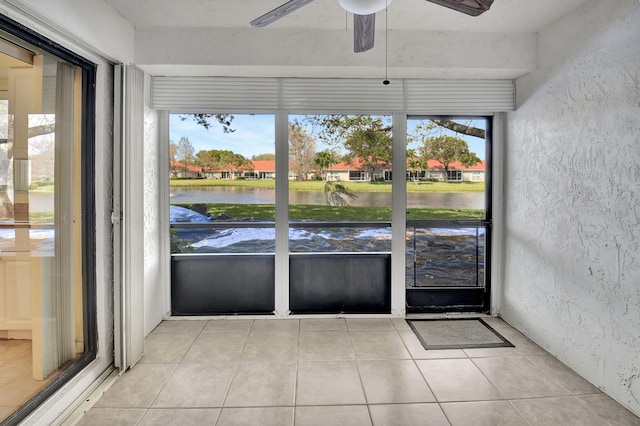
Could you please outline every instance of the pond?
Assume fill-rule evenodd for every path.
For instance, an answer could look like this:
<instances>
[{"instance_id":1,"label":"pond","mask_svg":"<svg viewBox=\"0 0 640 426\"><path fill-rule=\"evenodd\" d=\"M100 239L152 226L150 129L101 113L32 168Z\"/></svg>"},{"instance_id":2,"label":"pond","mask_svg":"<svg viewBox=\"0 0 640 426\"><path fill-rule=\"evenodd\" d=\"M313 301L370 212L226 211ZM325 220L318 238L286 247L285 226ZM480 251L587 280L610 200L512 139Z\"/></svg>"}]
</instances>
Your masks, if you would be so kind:
<instances>
[{"instance_id":1,"label":"pond","mask_svg":"<svg viewBox=\"0 0 640 426\"><path fill-rule=\"evenodd\" d=\"M214 203L247 204L274 204L275 196L275 190L271 189L255 188L222 187L172 188L170 203ZM453 193L435 192L407 192L407 207L412 208L469 209L484 209L484 200L485 194L481 192L457 192ZM359 192L356 199L350 200L349 205L354 206L391 206L391 192ZM326 205L325 192L317 191L289 191L289 204Z\"/></svg>"}]
</instances>

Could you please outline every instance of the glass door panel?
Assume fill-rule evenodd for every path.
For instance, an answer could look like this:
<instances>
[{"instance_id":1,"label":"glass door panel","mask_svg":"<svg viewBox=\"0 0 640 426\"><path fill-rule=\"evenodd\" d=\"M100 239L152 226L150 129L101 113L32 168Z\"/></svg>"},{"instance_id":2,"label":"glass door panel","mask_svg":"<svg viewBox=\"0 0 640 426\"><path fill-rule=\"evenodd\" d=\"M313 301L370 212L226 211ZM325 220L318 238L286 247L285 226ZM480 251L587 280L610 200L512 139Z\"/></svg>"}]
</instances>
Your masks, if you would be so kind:
<instances>
[{"instance_id":1,"label":"glass door panel","mask_svg":"<svg viewBox=\"0 0 640 426\"><path fill-rule=\"evenodd\" d=\"M6 396L4 405L13 408L0 412L0 420L38 394L86 351L84 323L83 282L82 187L81 183L82 169L82 73L79 68L47 53L32 53L40 50L32 46L28 52L12 44L10 52L22 52L17 57L1 54L0 79L0 357L12 373L0 381L0 395Z\"/></svg>"},{"instance_id":2,"label":"glass door panel","mask_svg":"<svg viewBox=\"0 0 640 426\"><path fill-rule=\"evenodd\" d=\"M488 138L488 120L484 118L468 118L454 119L415 117L408 119L407 172L407 205L406 268L407 308L409 312L424 312L458 310L483 310L488 299L486 284L487 232L489 225L488 183L490 182L486 155L490 152Z\"/></svg>"}]
</instances>

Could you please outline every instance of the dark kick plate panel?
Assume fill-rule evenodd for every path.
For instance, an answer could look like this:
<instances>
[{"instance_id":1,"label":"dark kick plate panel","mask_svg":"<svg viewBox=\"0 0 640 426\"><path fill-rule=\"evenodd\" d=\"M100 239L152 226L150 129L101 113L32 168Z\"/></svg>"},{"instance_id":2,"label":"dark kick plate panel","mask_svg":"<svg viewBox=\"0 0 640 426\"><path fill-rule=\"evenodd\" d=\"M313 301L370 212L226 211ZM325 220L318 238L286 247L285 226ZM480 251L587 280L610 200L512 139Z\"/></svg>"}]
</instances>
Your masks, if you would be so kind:
<instances>
[{"instance_id":1,"label":"dark kick plate panel","mask_svg":"<svg viewBox=\"0 0 640 426\"><path fill-rule=\"evenodd\" d=\"M171 303L172 315L258 314L273 313L275 300L275 264L274 255L181 255L172 257L171 278Z\"/></svg>"},{"instance_id":2,"label":"dark kick plate panel","mask_svg":"<svg viewBox=\"0 0 640 426\"><path fill-rule=\"evenodd\" d=\"M391 313L391 254L338 254L295 254L290 256L290 310L295 314L332 313Z\"/></svg>"},{"instance_id":3,"label":"dark kick plate panel","mask_svg":"<svg viewBox=\"0 0 640 426\"><path fill-rule=\"evenodd\" d=\"M452 287L450 288L433 288L407 289L406 296L407 313L429 313L452 312L484 312L487 295L484 288L480 287Z\"/></svg>"}]
</instances>

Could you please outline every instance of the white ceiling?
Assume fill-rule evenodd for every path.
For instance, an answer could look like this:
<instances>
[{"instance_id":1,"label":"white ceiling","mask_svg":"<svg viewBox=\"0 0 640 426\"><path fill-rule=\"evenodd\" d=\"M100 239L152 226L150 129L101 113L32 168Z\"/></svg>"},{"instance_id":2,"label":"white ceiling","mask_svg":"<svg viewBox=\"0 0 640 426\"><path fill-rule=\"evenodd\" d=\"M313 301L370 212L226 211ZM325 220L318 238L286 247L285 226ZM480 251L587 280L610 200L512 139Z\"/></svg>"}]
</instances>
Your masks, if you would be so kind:
<instances>
[{"instance_id":1,"label":"white ceiling","mask_svg":"<svg viewBox=\"0 0 640 426\"><path fill-rule=\"evenodd\" d=\"M389 29L408 30L486 32L517 34L535 33L587 1L588 0L495 0L491 10L478 17L470 17L423 0L396 0L391 2L388 8ZM282 4L286 0L104 0L138 29L157 27L178 27L201 28L207 27L226 28L250 28L249 21ZM288 29L341 29L350 24L351 19L340 6L337 0L317 0L272 24L273 28ZM384 25L384 17L378 14L378 25Z\"/></svg>"}]
</instances>

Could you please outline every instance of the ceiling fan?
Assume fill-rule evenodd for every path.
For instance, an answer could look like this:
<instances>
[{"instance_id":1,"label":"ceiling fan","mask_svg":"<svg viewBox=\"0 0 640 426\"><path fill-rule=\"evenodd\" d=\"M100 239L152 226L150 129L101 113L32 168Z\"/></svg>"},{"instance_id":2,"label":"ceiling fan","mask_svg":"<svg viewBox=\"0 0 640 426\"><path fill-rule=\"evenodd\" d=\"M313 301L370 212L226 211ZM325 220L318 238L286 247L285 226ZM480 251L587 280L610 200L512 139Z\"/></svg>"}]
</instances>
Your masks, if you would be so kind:
<instances>
[{"instance_id":1,"label":"ceiling fan","mask_svg":"<svg viewBox=\"0 0 640 426\"><path fill-rule=\"evenodd\" d=\"M364 52L372 48L374 44L375 22L375 14L380 11L385 9L392 0L339 0L340 5L347 11L353 13L354 17L354 53ZM490 9L494 0L426 0L471 16L477 16ZM308 4L314 0L290 0L276 8L250 22L253 27L264 27Z\"/></svg>"}]
</instances>

